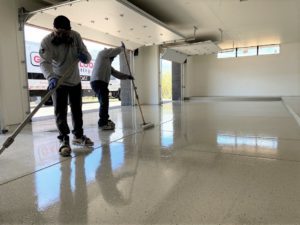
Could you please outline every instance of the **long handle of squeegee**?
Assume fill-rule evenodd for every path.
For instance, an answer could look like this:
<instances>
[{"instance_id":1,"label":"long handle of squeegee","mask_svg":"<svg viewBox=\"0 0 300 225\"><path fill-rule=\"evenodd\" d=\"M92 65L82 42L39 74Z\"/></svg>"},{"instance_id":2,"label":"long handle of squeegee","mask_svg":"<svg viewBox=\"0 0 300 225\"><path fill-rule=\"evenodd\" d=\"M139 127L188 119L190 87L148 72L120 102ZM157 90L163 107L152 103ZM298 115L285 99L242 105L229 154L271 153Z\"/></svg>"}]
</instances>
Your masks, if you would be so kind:
<instances>
[{"instance_id":1,"label":"long handle of squeegee","mask_svg":"<svg viewBox=\"0 0 300 225\"><path fill-rule=\"evenodd\" d=\"M75 60L71 66L64 72L57 82L56 86L53 89L48 91L46 95L42 98L39 104L35 107L31 113L27 115L27 116L23 121L14 131L6 140L3 144L0 150L0 154L13 143L15 138L20 132L24 127L31 119L35 114L43 105L57 89L65 80L68 76L67 75L73 68L78 62L78 60Z\"/></svg>"},{"instance_id":2,"label":"long handle of squeegee","mask_svg":"<svg viewBox=\"0 0 300 225\"><path fill-rule=\"evenodd\" d=\"M148 124L145 122L144 115L143 115L139 100L139 97L137 93L137 87L135 86L134 79L131 79L133 86L136 98L140 112L142 117L143 122L143 126L144 125ZM125 59L126 61L130 76L132 76L133 78L131 71L128 60L127 55L125 50L126 50L125 44L122 42L121 42L124 52Z\"/></svg>"}]
</instances>

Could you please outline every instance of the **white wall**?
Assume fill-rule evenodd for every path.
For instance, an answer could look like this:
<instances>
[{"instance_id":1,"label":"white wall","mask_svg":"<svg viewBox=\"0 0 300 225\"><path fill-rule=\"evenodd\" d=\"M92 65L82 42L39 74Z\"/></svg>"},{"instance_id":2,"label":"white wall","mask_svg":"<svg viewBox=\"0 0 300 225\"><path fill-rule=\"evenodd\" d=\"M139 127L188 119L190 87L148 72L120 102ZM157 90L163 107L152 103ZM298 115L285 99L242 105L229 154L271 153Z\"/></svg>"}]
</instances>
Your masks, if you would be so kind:
<instances>
[{"instance_id":1,"label":"white wall","mask_svg":"<svg viewBox=\"0 0 300 225\"><path fill-rule=\"evenodd\" d=\"M276 55L254 56L248 57L217 59L216 55L202 56L188 57L185 73L185 97L202 96L268 96L296 96L300 95L300 71L299 67L300 59L300 43L294 43L281 45L280 54Z\"/></svg>"},{"instance_id":2,"label":"white wall","mask_svg":"<svg viewBox=\"0 0 300 225\"><path fill-rule=\"evenodd\" d=\"M1 122L4 126L18 123L22 121L26 114L29 108L28 105L28 91L22 87L27 85L26 81L27 77L26 73L24 59L25 61L24 51L23 33L18 30L18 2L14 0L1 1L0 14L0 25L1 29L0 44L0 105Z\"/></svg>"},{"instance_id":3,"label":"white wall","mask_svg":"<svg viewBox=\"0 0 300 225\"><path fill-rule=\"evenodd\" d=\"M159 70L160 66L159 51L159 46L151 46L149 47L145 47L139 48L139 55L134 57L134 65L133 76L135 76L135 83L138 89L137 90L141 104L160 104L159 95Z\"/></svg>"},{"instance_id":4,"label":"white wall","mask_svg":"<svg viewBox=\"0 0 300 225\"><path fill-rule=\"evenodd\" d=\"M1 129L8 125L17 124L23 121L29 111L28 90L26 89L27 83L27 78L25 62L25 58L24 35L23 31L19 31L18 14L18 10L20 7L24 7L28 10L35 10L43 6L33 0L1 0L0 5L0 25L1 29L0 42L0 121Z\"/></svg>"}]
</instances>

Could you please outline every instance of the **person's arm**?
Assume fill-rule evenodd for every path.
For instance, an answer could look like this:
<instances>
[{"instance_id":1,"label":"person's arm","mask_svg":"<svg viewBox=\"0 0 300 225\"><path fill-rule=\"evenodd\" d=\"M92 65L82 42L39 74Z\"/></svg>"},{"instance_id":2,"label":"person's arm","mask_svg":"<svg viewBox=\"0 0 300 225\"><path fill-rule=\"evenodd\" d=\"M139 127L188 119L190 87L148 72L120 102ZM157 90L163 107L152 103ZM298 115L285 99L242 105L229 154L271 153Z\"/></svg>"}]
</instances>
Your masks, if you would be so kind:
<instances>
[{"instance_id":1,"label":"person's arm","mask_svg":"<svg viewBox=\"0 0 300 225\"><path fill-rule=\"evenodd\" d=\"M118 48L114 48L106 49L105 53L105 57L109 58L114 57L121 53L123 49L123 47L116 47Z\"/></svg>"},{"instance_id":2,"label":"person's arm","mask_svg":"<svg viewBox=\"0 0 300 225\"><path fill-rule=\"evenodd\" d=\"M83 41L80 34L78 33L77 33L78 53L79 54L78 57L81 62L86 64L90 62L92 58L85 45L83 42Z\"/></svg>"},{"instance_id":3,"label":"person's arm","mask_svg":"<svg viewBox=\"0 0 300 225\"><path fill-rule=\"evenodd\" d=\"M129 79L133 79L133 77L124 73L120 72L116 70L112 67L111 68L111 75L112 75L117 78L123 80Z\"/></svg>"},{"instance_id":4,"label":"person's arm","mask_svg":"<svg viewBox=\"0 0 300 225\"><path fill-rule=\"evenodd\" d=\"M41 70L45 78L50 81L53 78L57 78L57 76L53 71L52 63L53 55L53 51L45 39L44 39L41 44L39 51L39 54L41 58L40 65Z\"/></svg>"}]
</instances>

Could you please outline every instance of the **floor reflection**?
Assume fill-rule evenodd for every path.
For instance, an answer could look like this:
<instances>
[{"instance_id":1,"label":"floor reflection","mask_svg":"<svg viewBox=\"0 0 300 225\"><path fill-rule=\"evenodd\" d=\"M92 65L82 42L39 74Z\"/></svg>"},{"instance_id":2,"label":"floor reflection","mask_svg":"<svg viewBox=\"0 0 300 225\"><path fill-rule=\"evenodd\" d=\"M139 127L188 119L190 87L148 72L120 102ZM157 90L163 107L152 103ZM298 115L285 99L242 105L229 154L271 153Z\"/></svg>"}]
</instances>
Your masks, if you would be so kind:
<instances>
[{"instance_id":1,"label":"floor reflection","mask_svg":"<svg viewBox=\"0 0 300 225\"><path fill-rule=\"evenodd\" d=\"M60 196L60 204L59 211L58 220L63 223L75 224L85 224L87 221L88 202L87 197L87 189L85 171L85 157L77 157L71 161L68 160L61 168Z\"/></svg>"},{"instance_id":2,"label":"floor reflection","mask_svg":"<svg viewBox=\"0 0 300 225\"><path fill-rule=\"evenodd\" d=\"M162 131L161 136L161 146L164 147L171 147L174 143L174 133L172 132L168 132Z\"/></svg>"},{"instance_id":3,"label":"floor reflection","mask_svg":"<svg viewBox=\"0 0 300 225\"><path fill-rule=\"evenodd\" d=\"M276 137L271 137L251 136L247 136L228 134L217 134L217 142L218 146L222 148L222 150L241 150L249 152L255 152L259 151L261 152L273 154L277 154L278 146L278 138Z\"/></svg>"},{"instance_id":4,"label":"floor reflection","mask_svg":"<svg viewBox=\"0 0 300 225\"><path fill-rule=\"evenodd\" d=\"M130 203L131 199L131 194L126 194L122 188L121 181L129 177L135 176L136 171L131 172L125 171L117 172L116 170L122 166L124 162L124 149L122 144L117 144L117 146L113 145L103 145L101 149L102 151L102 157L101 155L99 166L96 171L96 179L101 191L103 198L109 205L118 206L126 205Z\"/></svg>"},{"instance_id":5,"label":"floor reflection","mask_svg":"<svg viewBox=\"0 0 300 225\"><path fill-rule=\"evenodd\" d=\"M42 170L35 174L35 182L38 210L42 211L48 208L52 205L60 201L61 203L62 212L64 204L71 206L77 201L78 197L77 195L80 195L81 204L87 200L82 198L87 194L85 188L88 183L92 183L96 181L98 183L104 199L111 204L128 204L129 200L128 197L129 195L126 190L119 190L118 186L122 180L129 177L132 179L136 172L136 165L133 171L121 170L125 163L125 152L124 143L116 142L101 146L103 147L92 152L87 152L87 155L79 155L69 160L64 161L63 163L51 166L46 170ZM125 192L127 197L123 196ZM65 209L68 211L71 209Z\"/></svg>"},{"instance_id":6,"label":"floor reflection","mask_svg":"<svg viewBox=\"0 0 300 225\"><path fill-rule=\"evenodd\" d=\"M60 166L61 165L50 166L47 170L42 170L35 174L35 186L37 198L37 202L38 210L41 211L45 210L47 208L53 204L59 201L60 191L60 184L62 177ZM71 174L71 169L69 169L69 173Z\"/></svg>"}]
</instances>

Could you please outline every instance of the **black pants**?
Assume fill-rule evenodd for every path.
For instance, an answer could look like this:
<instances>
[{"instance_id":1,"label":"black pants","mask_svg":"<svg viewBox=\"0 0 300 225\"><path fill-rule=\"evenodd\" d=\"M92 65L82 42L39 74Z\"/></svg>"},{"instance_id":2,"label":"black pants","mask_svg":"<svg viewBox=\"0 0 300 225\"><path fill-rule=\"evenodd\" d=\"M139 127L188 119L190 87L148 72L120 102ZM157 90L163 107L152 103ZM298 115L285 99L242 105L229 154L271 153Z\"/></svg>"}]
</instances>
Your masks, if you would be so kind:
<instances>
[{"instance_id":1,"label":"black pants","mask_svg":"<svg viewBox=\"0 0 300 225\"><path fill-rule=\"evenodd\" d=\"M73 135L78 138L82 137L83 133L82 107L82 94L81 83L77 84L79 85L73 86L66 86L62 85L55 91L52 97L55 109L56 123L59 133L58 139L62 140L68 138L68 134L70 134L70 130L67 122L68 102L69 102L71 110L73 130L72 131Z\"/></svg>"},{"instance_id":2,"label":"black pants","mask_svg":"<svg viewBox=\"0 0 300 225\"><path fill-rule=\"evenodd\" d=\"M99 115L98 126L102 126L107 124L109 117L108 111L109 109L109 96L108 83L101 81L94 81L90 83L93 90L96 94L98 98L100 104L99 111Z\"/></svg>"}]
</instances>

